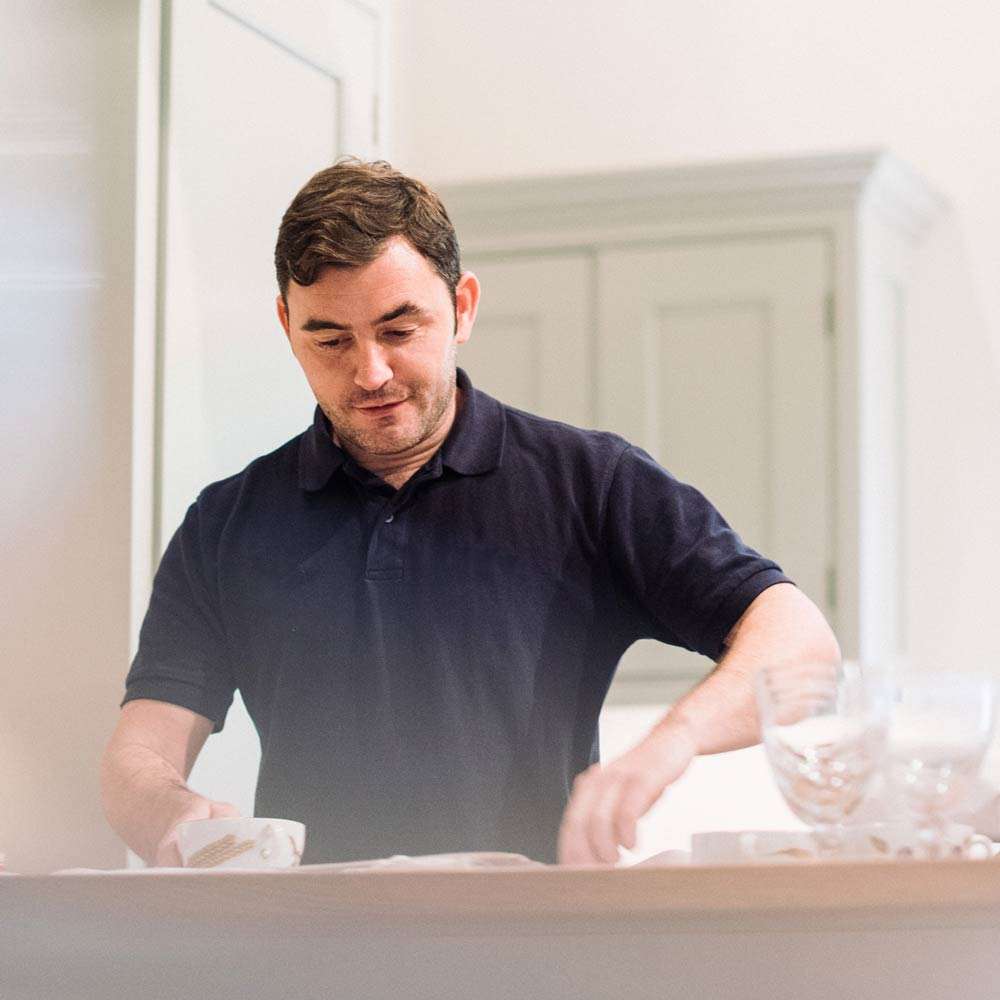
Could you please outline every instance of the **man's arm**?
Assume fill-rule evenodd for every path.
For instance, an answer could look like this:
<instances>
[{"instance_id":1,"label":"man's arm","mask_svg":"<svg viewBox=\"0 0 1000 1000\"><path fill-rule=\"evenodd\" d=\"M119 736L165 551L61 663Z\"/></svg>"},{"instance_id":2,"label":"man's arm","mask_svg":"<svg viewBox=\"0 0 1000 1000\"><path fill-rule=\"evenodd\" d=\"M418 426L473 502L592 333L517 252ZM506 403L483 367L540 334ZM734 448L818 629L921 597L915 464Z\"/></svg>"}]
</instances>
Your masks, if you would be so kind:
<instances>
[{"instance_id":1,"label":"man's arm","mask_svg":"<svg viewBox=\"0 0 1000 1000\"><path fill-rule=\"evenodd\" d=\"M238 810L232 804L212 802L187 788L186 780L202 747L214 727L211 720L182 707L149 699L137 699L126 704L101 761L101 785L104 810L109 823L127 845L150 865L180 866L180 858L176 845L175 827L183 821L238 815Z\"/></svg>"},{"instance_id":2,"label":"man's arm","mask_svg":"<svg viewBox=\"0 0 1000 1000\"><path fill-rule=\"evenodd\" d=\"M559 861L564 864L612 864L618 861L618 845L634 847L637 820L649 810L669 784L681 776L696 755L736 749L756 743L760 738L754 691L754 675L764 664L813 660L824 662L840 660L839 646L827 622L815 604L792 584L780 583L765 589L750 605L725 639L726 651L711 674L675 704L639 745L606 766L596 763L576 778L559 834Z\"/></svg>"}]
</instances>

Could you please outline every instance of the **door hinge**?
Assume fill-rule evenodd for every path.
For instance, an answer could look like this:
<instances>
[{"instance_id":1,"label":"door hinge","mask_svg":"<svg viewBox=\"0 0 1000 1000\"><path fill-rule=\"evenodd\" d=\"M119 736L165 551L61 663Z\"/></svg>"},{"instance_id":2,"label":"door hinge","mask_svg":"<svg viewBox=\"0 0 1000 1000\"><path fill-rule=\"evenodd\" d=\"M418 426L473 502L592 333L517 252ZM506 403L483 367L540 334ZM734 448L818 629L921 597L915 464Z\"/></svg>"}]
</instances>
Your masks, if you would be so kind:
<instances>
[{"instance_id":1,"label":"door hinge","mask_svg":"<svg viewBox=\"0 0 1000 1000\"><path fill-rule=\"evenodd\" d=\"M836 312L835 301L835 297L833 292L827 292L825 296L824 307L824 320L825 334L831 338L835 335Z\"/></svg>"}]
</instances>

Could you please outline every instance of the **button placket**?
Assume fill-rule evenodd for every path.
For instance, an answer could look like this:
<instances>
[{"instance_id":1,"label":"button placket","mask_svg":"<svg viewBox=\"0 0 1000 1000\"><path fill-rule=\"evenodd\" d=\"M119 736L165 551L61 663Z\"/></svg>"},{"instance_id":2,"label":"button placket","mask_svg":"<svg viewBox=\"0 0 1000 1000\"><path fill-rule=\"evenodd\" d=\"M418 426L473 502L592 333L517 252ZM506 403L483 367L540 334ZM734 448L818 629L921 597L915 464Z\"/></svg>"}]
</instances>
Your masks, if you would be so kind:
<instances>
[{"instance_id":1,"label":"button placket","mask_svg":"<svg viewBox=\"0 0 1000 1000\"><path fill-rule=\"evenodd\" d=\"M435 466L422 469L400 490L386 500L376 519L369 544L364 576L368 580L401 580L404 572L404 554L407 546L409 517L404 515L404 509L408 509L416 500L422 483L440 477L440 469Z\"/></svg>"},{"instance_id":2,"label":"button placket","mask_svg":"<svg viewBox=\"0 0 1000 1000\"><path fill-rule=\"evenodd\" d=\"M381 511L373 528L369 545L365 571L365 579L382 581L402 579L403 574L403 553L405 548L406 534L397 518L397 512L389 502Z\"/></svg>"}]
</instances>

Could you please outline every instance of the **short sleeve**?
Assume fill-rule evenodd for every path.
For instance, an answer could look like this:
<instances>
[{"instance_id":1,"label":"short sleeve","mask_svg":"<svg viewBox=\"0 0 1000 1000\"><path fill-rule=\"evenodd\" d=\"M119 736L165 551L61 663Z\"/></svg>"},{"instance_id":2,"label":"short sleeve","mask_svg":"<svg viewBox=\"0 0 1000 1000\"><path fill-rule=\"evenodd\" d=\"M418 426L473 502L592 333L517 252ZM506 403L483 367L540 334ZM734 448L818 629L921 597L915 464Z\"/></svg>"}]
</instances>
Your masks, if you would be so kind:
<instances>
[{"instance_id":1,"label":"short sleeve","mask_svg":"<svg viewBox=\"0 0 1000 1000\"><path fill-rule=\"evenodd\" d=\"M141 697L178 704L214 721L214 733L222 729L235 690L216 590L214 548L204 536L198 502L189 508L184 520L167 547L155 577L149 606L141 629L138 649L126 679L126 693L121 705Z\"/></svg>"},{"instance_id":2,"label":"short sleeve","mask_svg":"<svg viewBox=\"0 0 1000 1000\"><path fill-rule=\"evenodd\" d=\"M722 655L724 639L757 594L777 583L790 582L777 564L746 545L714 506L695 488L676 479L643 450L632 445L620 454L608 491L604 515L604 536L609 558L623 589L645 617L650 636L718 659Z\"/></svg>"}]
</instances>

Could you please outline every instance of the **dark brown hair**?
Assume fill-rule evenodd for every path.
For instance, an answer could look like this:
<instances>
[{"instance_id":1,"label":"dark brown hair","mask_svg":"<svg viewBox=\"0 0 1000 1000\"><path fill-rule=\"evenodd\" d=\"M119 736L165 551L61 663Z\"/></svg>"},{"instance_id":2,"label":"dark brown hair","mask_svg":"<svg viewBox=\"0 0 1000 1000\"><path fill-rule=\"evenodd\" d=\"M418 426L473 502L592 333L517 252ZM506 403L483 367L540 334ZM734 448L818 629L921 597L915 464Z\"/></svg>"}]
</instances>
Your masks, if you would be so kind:
<instances>
[{"instance_id":1,"label":"dark brown hair","mask_svg":"<svg viewBox=\"0 0 1000 1000\"><path fill-rule=\"evenodd\" d=\"M275 252L277 282L285 302L290 279L303 286L313 284L324 266L359 266L375 260L388 238L399 235L407 239L431 264L445 282L454 301L456 287L461 274L458 243L453 227L441 200L423 184L396 171L385 161L366 162L347 156L314 175L296 195L281 220Z\"/></svg>"}]
</instances>

